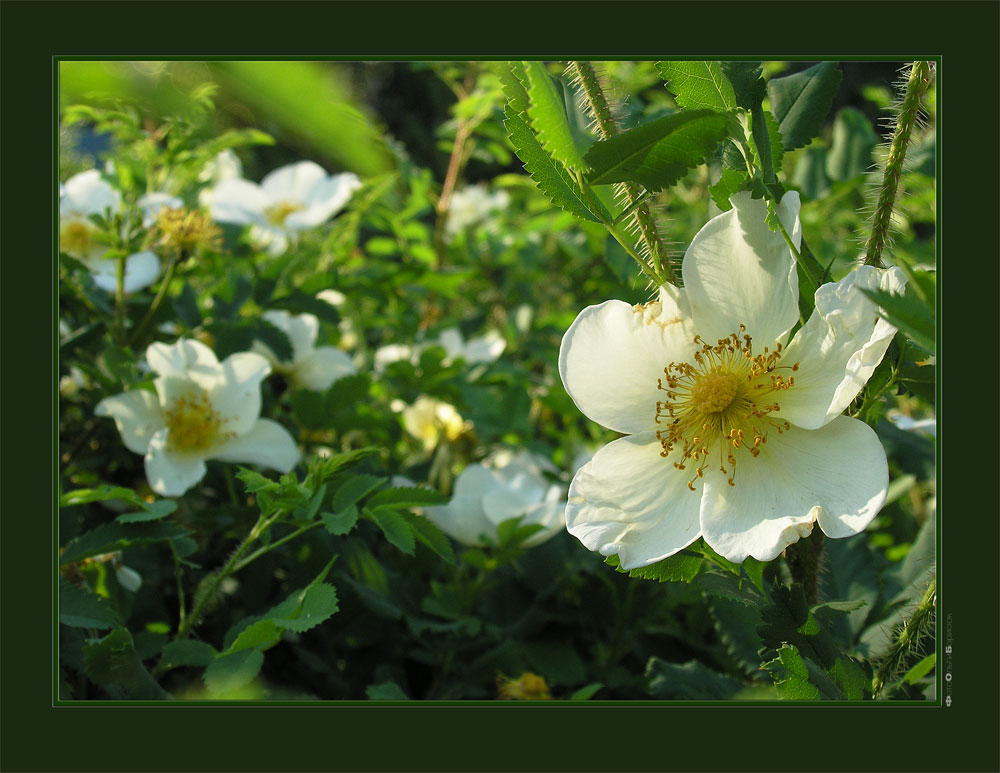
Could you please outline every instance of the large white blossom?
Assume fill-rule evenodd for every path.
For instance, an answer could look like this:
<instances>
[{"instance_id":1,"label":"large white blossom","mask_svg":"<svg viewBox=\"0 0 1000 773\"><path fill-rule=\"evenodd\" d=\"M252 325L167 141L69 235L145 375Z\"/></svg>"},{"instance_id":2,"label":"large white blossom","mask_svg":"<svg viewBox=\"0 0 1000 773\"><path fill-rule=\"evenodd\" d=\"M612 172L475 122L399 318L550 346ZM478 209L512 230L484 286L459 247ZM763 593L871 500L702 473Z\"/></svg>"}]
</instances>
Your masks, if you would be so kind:
<instances>
[{"instance_id":1,"label":"large white blossom","mask_svg":"<svg viewBox=\"0 0 1000 773\"><path fill-rule=\"evenodd\" d=\"M59 249L80 261L91 271L95 285L106 291L115 292L117 285L117 261L106 257L109 247L97 238L100 230L90 219L91 215L114 216L122 206L121 194L102 178L98 170L93 169L72 176L60 188L59 216L60 220ZM156 254L148 249L127 256L125 264L124 291L129 294L152 284L160 273L160 263ZM138 203L146 221L152 217L152 213L165 204L180 201L155 192L142 197Z\"/></svg>"},{"instance_id":2,"label":"large white blossom","mask_svg":"<svg viewBox=\"0 0 1000 773\"><path fill-rule=\"evenodd\" d=\"M539 524L544 528L527 539L524 544L530 547L545 541L565 527L566 486L547 477L545 473L555 476L558 471L547 459L525 450L514 452L503 450L493 454L481 463L470 464L457 477L451 501L446 505L425 508L424 514L446 533L465 545L473 546L482 544L480 537L484 535L495 542L497 538L497 528L503 521L524 516L521 525Z\"/></svg>"},{"instance_id":3,"label":"large white blossom","mask_svg":"<svg viewBox=\"0 0 1000 773\"><path fill-rule=\"evenodd\" d=\"M283 361L267 346L259 341L254 343L253 349L269 361L273 370L286 376L292 385L315 391L325 391L337 380L357 372L349 355L337 348L330 346L315 346L319 328L319 319L311 314L293 315L283 310L271 310L263 313L263 318L284 332L288 337L292 347L292 357L290 361Z\"/></svg>"},{"instance_id":4,"label":"large white blossom","mask_svg":"<svg viewBox=\"0 0 1000 773\"><path fill-rule=\"evenodd\" d=\"M316 162L302 161L278 168L264 177L259 185L244 179L234 178L224 179L215 186L210 196L211 214L216 221L252 226L251 238L274 255L281 255L300 232L321 225L343 207L361 184L360 180L353 172L329 176Z\"/></svg>"},{"instance_id":5,"label":"large white blossom","mask_svg":"<svg viewBox=\"0 0 1000 773\"><path fill-rule=\"evenodd\" d=\"M249 352L233 354L220 363L210 348L195 340L181 339L171 345L153 343L146 350L146 361L158 377L154 381L156 392L137 389L106 398L97 405L95 414L113 417L126 448L144 456L146 476L151 488L162 496L179 496L202 479L206 471L205 459L258 464L284 472L289 472L299 459L299 452L291 435L277 422L259 417L261 406L260 384L270 371L270 366L261 355Z\"/></svg>"},{"instance_id":6,"label":"large white blossom","mask_svg":"<svg viewBox=\"0 0 1000 773\"><path fill-rule=\"evenodd\" d=\"M780 234L768 230L764 203L744 193L732 197L733 208L709 221L694 238L682 262L684 289L665 284L656 301L635 307L613 300L583 309L563 338L558 367L567 390L584 415L625 436L605 445L571 482L567 512L568 529L590 549L605 555L617 554L625 569L648 565L675 553L701 537L725 558L739 562L748 556L767 561L818 526L830 538L848 537L864 529L885 502L888 480L887 457L874 431L863 422L841 415L879 364L895 332L860 289L901 292L904 280L900 270L862 267L815 292L815 312L788 343L788 334L799 320L796 261ZM795 248L801 241L798 194L787 192L777 210Z\"/></svg>"}]
</instances>

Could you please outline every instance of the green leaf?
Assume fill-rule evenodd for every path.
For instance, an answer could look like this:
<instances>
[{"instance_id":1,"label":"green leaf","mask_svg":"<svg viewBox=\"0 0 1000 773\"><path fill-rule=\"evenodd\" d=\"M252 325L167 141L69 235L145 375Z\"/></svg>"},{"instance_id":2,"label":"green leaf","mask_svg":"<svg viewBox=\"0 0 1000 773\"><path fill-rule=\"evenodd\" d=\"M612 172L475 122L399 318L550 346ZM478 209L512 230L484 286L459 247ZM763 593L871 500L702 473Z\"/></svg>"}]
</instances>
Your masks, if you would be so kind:
<instances>
[{"instance_id":1,"label":"green leaf","mask_svg":"<svg viewBox=\"0 0 1000 773\"><path fill-rule=\"evenodd\" d=\"M104 599L92 592L79 587L63 578L59 579L59 619L61 623L73 627L101 629L109 629L121 626L122 622L116 610Z\"/></svg>"},{"instance_id":2,"label":"green leaf","mask_svg":"<svg viewBox=\"0 0 1000 773\"><path fill-rule=\"evenodd\" d=\"M689 582L697 575L703 566L704 560L702 556L682 552L669 557L651 565L630 570L617 569L621 572L627 572L630 577L664 582L668 581ZM614 565L618 566L616 555L616 561Z\"/></svg>"},{"instance_id":3,"label":"green leaf","mask_svg":"<svg viewBox=\"0 0 1000 773\"><path fill-rule=\"evenodd\" d=\"M826 161L826 172L831 180L844 181L852 179L869 171L872 166L872 154L878 142L878 137L867 117L855 108L843 108L838 113L834 122L830 149Z\"/></svg>"},{"instance_id":4,"label":"green leaf","mask_svg":"<svg viewBox=\"0 0 1000 773\"><path fill-rule=\"evenodd\" d=\"M637 181L652 191L673 185L690 169L704 162L733 129L730 116L705 110L694 110L677 113L643 124L611 138L594 143L585 155L591 170L588 176L591 184L603 184L627 181Z\"/></svg>"},{"instance_id":5,"label":"green leaf","mask_svg":"<svg viewBox=\"0 0 1000 773\"><path fill-rule=\"evenodd\" d=\"M505 112L505 124L510 139L515 151L541 192L545 195L556 205L582 219L594 222L610 221L610 216L599 202L589 203L580 187L561 165L557 164L545 151L524 119L515 111L508 106Z\"/></svg>"},{"instance_id":6,"label":"green leaf","mask_svg":"<svg viewBox=\"0 0 1000 773\"><path fill-rule=\"evenodd\" d=\"M99 501L105 501L119 499L145 510L149 510L150 505L138 494L131 489L103 484L95 488L85 489L79 489L65 493L60 498L60 508L69 507Z\"/></svg>"},{"instance_id":7,"label":"green leaf","mask_svg":"<svg viewBox=\"0 0 1000 773\"><path fill-rule=\"evenodd\" d=\"M402 701L411 700L395 681L387 681L367 686L366 691L367 697L371 700L395 700Z\"/></svg>"},{"instance_id":8,"label":"green leaf","mask_svg":"<svg viewBox=\"0 0 1000 773\"><path fill-rule=\"evenodd\" d=\"M594 682L578 689L571 694L568 699L571 700L588 700L597 692L604 687L604 684L600 682Z\"/></svg>"},{"instance_id":9,"label":"green leaf","mask_svg":"<svg viewBox=\"0 0 1000 773\"><path fill-rule=\"evenodd\" d=\"M307 631L327 620L339 609L337 596L335 588L326 582L315 582L292 594L283 602L271 609L267 614L268 619L277 626L300 633Z\"/></svg>"},{"instance_id":10,"label":"green leaf","mask_svg":"<svg viewBox=\"0 0 1000 773\"><path fill-rule=\"evenodd\" d=\"M867 697L871 697L871 675L867 676L856 661L845 655L840 655L827 673L848 700L862 700Z\"/></svg>"},{"instance_id":11,"label":"green leaf","mask_svg":"<svg viewBox=\"0 0 1000 773\"><path fill-rule=\"evenodd\" d=\"M163 518L177 510L178 505L176 501L167 499L155 501L151 503L147 503L148 510L126 513L118 516L115 520L120 523L132 523L159 520Z\"/></svg>"},{"instance_id":12,"label":"green leaf","mask_svg":"<svg viewBox=\"0 0 1000 773\"><path fill-rule=\"evenodd\" d=\"M606 239L603 254L604 260L613 273L618 282L628 285L633 281L637 266L633 258L629 255L621 244L613 237L609 235Z\"/></svg>"},{"instance_id":13,"label":"green leaf","mask_svg":"<svg viewBox=\"0 0 1000 773\"><path fill-rule=\"evenodd\" d=\"M214 647L205 642L187 639L170 642L163 647L162 654L162 662L167 666L173 667L180 666L191 666L204 667L212 663L218 654Z\"/></svg>"},{"instance_id":14,"label":"green leaf","mask_svg":"<svg viewBox=\"0 0 1000 773\"><path fill-rule=\"evenodd\" d=\"M729 676L712 670L697 660L691 660L683 664L670 663L653 656L647 664L645 673L649 692L654 698L668 700L722 700L730 698L743 687L741 682Z\"/></svg>"},{"instance_id":15,"label":"green leaf","mask_svg":"<svg viewBox=\"0 0 1000 773\"><path fill-rule=\"evenodd\" d=\"M766 93L766 87L761 76L761 66L759 61L728 61L720 63L721 69L732 85L737 105L747 110L754 110L760 105Z\"/></svg>"},{"instance_id":16,"label":"green leaf","mask_svg":"<svg viewBox=\"0 0 1000 773\"><path fill-rule=\"evenodd\" d=\"M121 550L127 547L179 539L190 534L189 530L175 525L163 523L143 524L122 524L111 522L97 527L70 541L60 553L60 566L96 555Z\"/></svg>"},{"instance_id":17,"label":"green leaf","mask_svg":"<svg viewBox=\"0 0 1000 773\"><path fill-rule=\"evenodd\" d=\"M274 645L280 640L283 629L278 627L272 619L262 619L250 624L240 632L230 646L219 656L222 657L248 649L257 648L262 650Z\"/></svg>"},{"instance_id":18,"label":"green leaf","mask_svg":"<svg viewBox=\"0 0 1000 773\"><path fill-rule=\"evenodd\" d=\"M922 659L911 668L906 674L903 679L904 683L914 684L929 673L936 666L936 653L931 653Z\"/></svg>"},{"instance_id":19,"label":"green leaf","mask_svg":"<svg viewBox=\"0 0 1000 773\"><path fill-rule=\"evenodd\" d=\"M359 514L358 508L353 504L339 513L323 512L321 515L324 525L328 532L335 536L340 536L345 535L351 531L358 520Z\"/></svg>"},{"instance_id":20,"label":"green leaf","mask_svg":"<svg viewBox=\"0 0 1000 773\"><path fill-rule=\"evenodd\" d=\"M280 361L290 362L294 355L292 344L288 334L266 319L260 318L255 320L252 330L255 339L266 346Z\"/></svg>"},{"instance_id":21,"label":"green leaf","mask_svg":"<svg viewBox=\"0 0 1000 773\"><path fill-rule=\"evenodd\" d=\"M368 507L385 506L401 509L431 505L440 505L448 502L450 498L435 490L422 487L396 487L382 490L375 494L367 503Z\"/></svg>"},{"instance_id":22,"label":"green leaf","mask_svg":"<svg viewBox=\"0 0 1000 773\"><path fill-rule=\"evenodd\" d=\"M888 321L913 339L916 344L931 354L935 354L935 316L933 308L921 302L909 292L902 295L898 295L879 290L870 291L864 289L860 290L880 307L879 314Z\"/></svg>"},{"instance_id":23,"label":"green leaf","mask_svg":"<svg viewBox=\"0 0 1000 773\"><path fill-rule=\"evenodd\" d=\"M777 649L777 658L761 666L771 674L776 686L779 699L786 700L845 700L845 695L822 669L809 659L803 658L796 647L786 643Z\"/></svg>"},{"instance_id":24,"label":"green leaf","mask_svg":"<svg viewBox=\"0 0 1000 773\"><path fill-rule=\"evenodd\" d=\"M757 629L762 622L758 608L722 597L711 597L708 601L708 607L713 619L714 627L724 648L735 663L739 665L748 676L757 678L761 676L760 671L761 660L757 652L763 647Z\"/></svg>"},{"instance_id":25,"label":"green leaf","mask_svg":"<svg viewBox=\"0 0 1000 773\"><path fill-rule=\"evenodd\" d=\"M402 513L405 520L412 528L417 539L449 564L455 564L455 556L450 542L447 537L435 524L425 517L409 513Z\"/></svg>"},{"instance_id":26,"label":"green leaf","mask_svg":"<svg viewBox=\"0 0 1000 773\"><path fill-rule=\"evenodd\" d=\"M692 582L693 586L709 596L724 598L751 606L756 606L762 603L763 599L754 587L750 580L742 579L736 575L715 571L707 571L696 576Z\"/></svg>"},{"instance_id":27,"label":"green leaf","mask_svg":"<svg viewBox=\"0 0 1000 773\"><path fill-rule=\"evenodd\" d=\"M667 83L667 87L674 95L678 106L688 109L708 109L720 112L734 111L737 107L735 91L720 63L711 61L669 61L658 62L656 66L661 76Z\"/></svg>"},{"instance_id":28,"label":"green leaf","mask_svg":"<svg viewBox=\"0 0 1000 773\"><path fill-rule=\"evenodd\" d=\"M389 542L403 552L409 555L413 555L415 547L415 535L413 529L402 516L393 509L386 507L382 507L367 512L368 517L381 529Z\"/></svg>"},{"instance_id":29,"label":"green leaf","mask_svg":"<svg viewBox=\"0 0 1000 773\"><path fill-rule=\"evenodd\" d=\"M210 663L203 674L203 679L210 692L217 694L225 694L236 690L252 681L257 676L262 666L265 655L258 649L248 649L227 655L220 655Z\"/></svg>"},{"instance_id":30,"label":"green leaf","mask_svg":"<svg viewBox=\"0 0 1000 773\"><path fill-rule=\"evenodd\" d=\"M720 180L709 188L710 197L722 211L727 211L733 207L729 199L741 189L748 176L746 172L723 167Z\"/></svg>"},{"instance_id":31,"label":"green leaf","mask_svg":"<svg viewBox=\"0 0 1000 773\"><path fill-rule=\"evenodd\" d=\"M767 85L771 108L784 141L785 150L791 150L809 144L812 138L819 134L838 90L842 77L836 62L822 62L796 74L770 80Z\"/></svg>"},{"instance_id":32,"label":"green leaf","mask_svg":"<svg viewBox=\"0 0 1000 773\"><path fill-rule=\"evenodd\" d=\"M387 478L366 474L360 474L350 478L338 488L332 499L331 506L334 511L339 513L357 502L388 480Z\"/></svg>"},{"instance_id":33,"label":"green leaf","mask_svg":"<svg viewBox=\"0 0 1000 773\"><path fill-rule=\"evenodd\" d=\"M517 61L510 61L508 62L491 62L491 68L501 82L501 86L510 106L518 113L522 113L528 110L530 102L529 96L524 84L528 81L523 62Z\"/></svg>"},{"instance_id":34,"label":"green leaf","mask_svg":"<svg viewBox=\"0 0 1000 773\"><path fill-rule=\"evenodd\" d=\"M171 697L159 685L146 669L137 655L131 634L124 628L117 628L102 638L89 640L83 646L83 670L89 679L104 689L112 699L160 700Z\"/></svg>"},{"instance_id":35,"label":"green leaf","mask_svg":"<svg viewBox=\"0 0 1000 773\"><path fill-rule=\"evenodd\" d=\"M807 658L826 667L832 667L840 653L829 634L821 625L819 621L809 610L802 587L796 584L790 587L782 586L774 588L771 596L772 602L761 610L763 622L758 631L765 646L776 650L784 643L793 644Z\"/></svg>"},{"instance_id":36,"label":"green leaf","mask_svg":"<svg viewBox=\"0 0 1000 773\"><path fill-rule=\"evenodd\" d=\"M270 479L255 471L246 468L240 467L234 476L244 483L244 487L247 493L268 492L276 491L279 487L278 483Z\"/></svg>"},{"instance_id":37,"label":"green leaf","mask_svg":"<svg viewBox=\"0 0 1000 773\"><path fill-rule=\"evenodd\" d=\"M776 121L770 112L762 110L760 114L764 119L770 152L772 169L776 173L781 170L784 150L783 145L783 139ZM749 144L758 166L763 167L755 137L751 136Z\"/></svg>"},{"instance_id":38,"label":"green leaf","mask_svg":"<svg viewBox=\"0 0 1000 773\"><path fill-rule=\"evenodd\" d=\"M791 184L800 190L808 199L817 200L828 194L830 188L830 183L825 171L827 152L827 148L820 144L808 146L799 156L791 177Z\"/></svg>"},{"instance_id":39,"label":"green leaf","mask_svg":"<svg viewBox=\"0 0 1000 773\"><path fill-rule=\"evenodd\" d=\"M527 78L528 92L530 103L527 109L528 118L543 148L557 161L572 169L583 171L587 167L574 141L567 118L560 88L548 73L543 62L529 61L523 63Z\"/></svg>"}]
</instances>

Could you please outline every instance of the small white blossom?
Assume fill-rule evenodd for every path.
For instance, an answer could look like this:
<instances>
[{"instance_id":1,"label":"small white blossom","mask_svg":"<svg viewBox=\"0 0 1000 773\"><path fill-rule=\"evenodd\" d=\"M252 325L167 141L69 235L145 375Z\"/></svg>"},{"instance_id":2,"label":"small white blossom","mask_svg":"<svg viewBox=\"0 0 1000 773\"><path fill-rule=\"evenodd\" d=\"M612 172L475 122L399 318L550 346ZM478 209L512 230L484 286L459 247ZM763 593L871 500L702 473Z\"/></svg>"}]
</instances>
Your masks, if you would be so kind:
<instances>
[{"instance_id":1,"label":"small white blossom","mask_svg":"<svg viewBox=\"0 0 1000 773\"><path fill-rule=\"evenodd\" d=\"M374 369L378 372L383 372L388 365L397 361L408 361L415 365L419 362L420 356L427 349L438 345L447 353L442 363L447 365L458 359L463 359L468 365L495 362L506 348L506 342L502 335L496 330L487 331L484 335L465 341L458 327L443 329L438 338L425 340L412 346L403 344L389 344L376 350L374 357Z\"/></svg>"},{"instance_id":2,"label":"small white blossom","mask_svg":"<svg viewBox=\"0 0 1000 773\"><path fill-rule=\"evenodd\" d=\"M283 310L264 311L263 318L284 332L289 338L292 348L292 361L284 361L278 358L270 348L256 340L252 349L268 359L273 370L286 376L292 385L316 391L325 391L337 380L357 372L351 358L342 350L329 346L315 346L319 328L318 318L311 314L293 315Z\"/></svg>"},{"instance_id":3,"label":"small white blossom","mask_svg":"<svg viewBox=\"0 0 1000 773\"><path fill-rule=\"evenodd\" d=\"M59 215L60 219L59 249L80 261L91 271L94 283L103 290L115 293L117 286L117 261L105 257L109 247L96 239L100 229L88 218L92 215L113 216L121 208L121 194L102 178L97 169L86 171L73 176L60 189ZM159 274L160 261L154 252L146 250L129 255L125 262L124 291L129 294L152 284Z\"/></svg>"},{"instance_id":4,"label":"small white blossom","mask_svg":"<svg viewBox=\"0 0 1000 773\"><path fill-rule=\"evenodd\" d=\"M205 459L258 464L284 472L289 472L299 459L299 452L291 435L277 422L259 417L261 406L260 382L271 372L267 361L258 354L249 352L233 354L220 364L211 348L194 340L181 339L171 345L153 343L146 350L146 360L156 375L154 392L137 389L106 398L97 405L95 415L113 417L126 448L144 456L146 476L151 488L161 496L179 496L198 482L206 473Z\"/></svg>"},{"instance_id":5,"label":"small white blossom","mask_svg":"<svg viewBox=\"0 0 1000 773\"><path fill-rule=\"evenodd\" d=\"M479 545L483 536L495 541L497 537L497 527L506 520L524 516L521 525L539 524L545 528L524 541L526 546L533 546L545 541L565 527L566 490L564 485L550 480L545 473L555 476L558 470L546 459L525 450L516 453L504 450L493 454L481 464L469 464L456 479L452 500L446 505L427 507L423 513L442 530L464 545Z\"/></svg>"},{"instance_id":6,"label":"small white blossom","mask_svg":"<svg viewBox=\"0 0 1000 773\"><path fill-rule=\"evenodd\" d=\"M279 168L266 175L259 185L244 179L224 179L215 186L211 194L211 215L217 222L251 225L251 238L273 255L281 255L300 232L319 226L341 209L361 185L360 179L353 172L330 176L318 165L310 161L303 161Z\"/></svg>"},{"instance_id":7,"label":"small white blossom","mask_svg":"<svg viewBox=\"0 0 1000 773\"><path fill-rule=\"evenodd\" d=\"M448 213L445 226L445 230L449 235L453 235L484 220L493 212L504 209L509 205L509 195L503 190L491 194L483 183L459 189L453 193L448 204Z\"/></svg>"}]
</instances>

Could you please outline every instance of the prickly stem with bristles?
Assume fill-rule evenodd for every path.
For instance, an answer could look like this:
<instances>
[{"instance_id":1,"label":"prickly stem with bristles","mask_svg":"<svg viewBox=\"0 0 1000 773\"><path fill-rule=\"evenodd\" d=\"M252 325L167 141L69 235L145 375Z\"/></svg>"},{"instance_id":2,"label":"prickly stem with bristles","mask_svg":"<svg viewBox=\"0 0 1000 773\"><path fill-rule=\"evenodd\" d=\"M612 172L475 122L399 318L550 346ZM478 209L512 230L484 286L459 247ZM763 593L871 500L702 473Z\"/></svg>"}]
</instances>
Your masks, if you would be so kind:
<instances>
[{"instance_id":1,"label":"prickly stem with bristles","mask_svg":"<svg viewBox=\"0 0 1000 773\"><path fill-rule=\"evenodd\" d=\"M872 224L872 229L866 244L864 264L882 268L882 253L887 241L890 224L907 148L913 128L919 118L922 99L931 83L933 75L931 62L915 62L911 67L895 124Z\"/></svg>"},{"instance_id":2,"label":"prickly stem with bristles","mask_svg":"<svg viewBox=\"0 0 1000 773\"><path fill-rule=\"evenodd\" d=\"M897 630L890 648L881 659L872 684L873 699L878 699L880 693L886 684L898 677L909 654L915 652L919 653L924 643L929 637L933 638L933 628L936 606L936 576L930 582L921 601L912 615Z\"/></svg>"},{"instance_id":3,"label":"prickly stem with bristles","mask_svg":"<svg viewBox=\"0 0 1000 773\"><path fill-rule=\"evenodd\" d=\"M625 182L616 187L626 209L631 209L631 230L639 236L639 249L661 275L668 276L675 284L679 284L679 277L675 265L667 258L667 251L654 218L646 201L636 205L642 195L638 186L633 183ZM616 122L595 69L591 62L575 61L568 64L573 76L573 83L582 95L585 108L599 132L602 139L607 139L619 133Z\"/></svg>"}]
</instances>

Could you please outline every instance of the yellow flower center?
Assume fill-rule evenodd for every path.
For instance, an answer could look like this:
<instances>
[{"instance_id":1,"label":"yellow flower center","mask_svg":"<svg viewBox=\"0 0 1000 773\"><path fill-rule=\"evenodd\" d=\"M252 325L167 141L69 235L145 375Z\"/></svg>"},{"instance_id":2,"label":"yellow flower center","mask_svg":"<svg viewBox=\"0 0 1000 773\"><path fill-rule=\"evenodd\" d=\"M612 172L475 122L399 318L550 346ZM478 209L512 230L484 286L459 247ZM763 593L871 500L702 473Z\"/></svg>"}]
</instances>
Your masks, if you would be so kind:
<instances>
[{"instance_id":1,"label":"yellow flower center","mask_svg":"<svg viewBox=\"0 0 1000 773\"><path fill-rule=\"evenodd\" d=\"M710 346L697 335L693 342L698 345L689 362L672 362L664 368L664 379L658 379L658 389L666 393L666 399L656 403L655 422L668 426L656 433L663 449L660 455L667 457L676 447L680 447L680 459L673 464L678 470L685 470L689 461L697 462L693 477L687 484L694 491L694 481L703 476L710 455L717 447L720 470L728 476L728 485L735 486L737 454L758 457L771 429L781 433L792 426L771 416L781 410L776 395L794 386L794 378L776 371L798 371L799 363L788 366L779 365L782 346L780 342L772 353L765 347L762 354L754 355L751 336L745 334L746 326L740 325L740 330Z\"/></svg>"},{"instance_id":2,"label":"yellow flower center","mask_svg":"<svg viewBox=\"0 0 1000 773\"><path fill-rule=\"evenodd\" d=\"M65 253L76 255L85 255L90 248L92 228L85 222L78 220L73 220L60 227L60 247Z\"/></svg>"},{"instance_id":3,"label":"yellow flower center","mask_svg":"<svg viewBox=\"0 0 1000 773\"><path fill-rule=\"evenodd\" d=\"M220 430L225 422L215 410L205 392L200 390L193 390L189 393L176 398L165 412L168 432L167 441L168 448L176 452L188 452L205 451L228 437L232 437L232 433L224 433Z\"/></svg>"},{"instance_id":4,"label":"yellow flower center","mask_svg":"<svg viewBox=\"0 0 1000 773\"><path fill-rule=\"evenodd\" d=\"M265 208L264 212L265 216L270 223L276 226L282 226L289 215L305 209L305 204L285 200L278 203L270 207Z\"/></svg>"}]
</instances>

